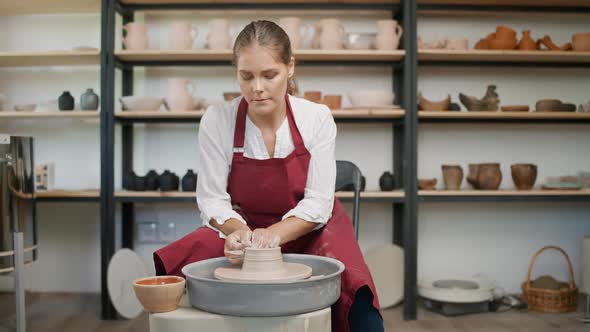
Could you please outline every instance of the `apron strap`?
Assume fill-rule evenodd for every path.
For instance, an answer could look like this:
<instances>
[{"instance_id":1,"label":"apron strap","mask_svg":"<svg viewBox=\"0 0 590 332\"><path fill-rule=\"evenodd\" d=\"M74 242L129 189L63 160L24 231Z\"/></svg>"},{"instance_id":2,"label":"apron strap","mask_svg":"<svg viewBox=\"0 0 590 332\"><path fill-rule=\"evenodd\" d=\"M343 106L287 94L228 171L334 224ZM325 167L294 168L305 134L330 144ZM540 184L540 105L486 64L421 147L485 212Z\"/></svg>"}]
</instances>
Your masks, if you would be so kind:
<instances>
[{"instance_id":1,"label":"apron strap","mask_svg":"<svg viewBox=\"0 0 590 332\"><path fill-rule=\"evenodd\" d=\"M248 104L244 97L242 97L238 109L234 134L233 152L234 158L238 161L243 160L245 133L247 111L248 109ZM307 153L303 141L302 137L298 128L296 125L292 111L288 95L285 95L286 105L286 113L290 131L294 145L296 154L299 155Z\"/></svg>"}]
</instances>

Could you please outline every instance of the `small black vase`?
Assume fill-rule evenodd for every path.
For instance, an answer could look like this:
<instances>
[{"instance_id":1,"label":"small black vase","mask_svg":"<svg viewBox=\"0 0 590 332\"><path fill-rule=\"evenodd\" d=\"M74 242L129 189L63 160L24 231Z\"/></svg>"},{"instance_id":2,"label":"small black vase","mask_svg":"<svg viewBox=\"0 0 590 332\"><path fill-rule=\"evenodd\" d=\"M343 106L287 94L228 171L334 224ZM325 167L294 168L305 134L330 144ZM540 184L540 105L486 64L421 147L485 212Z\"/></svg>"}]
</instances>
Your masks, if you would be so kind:
<instances>
[{"instance_id":1,"label":"small black vase","mask_svg":"<svg viewBox=\"0 0 590 332\"><path fill-rule=\"evenodd\" d=\"M159 178L160 190L163 191L174 191L178 190L178 183L179 181L177 176L173 173L168 170L166 170L161 174Z\"/></svg>"},{"instance_id":2,"label":"small black vase","mask_svg":"<svg viewBox=\"0 0 590 332\"><path fill-rule=\"evenodd\" d=\"M74 109L74 99L72 95L71 95L69 91L64 91L60 96L58 99L58 105L60 110L63 111L70 111Z\"/></svg>"},{"instance_id":3,"label":"small black vase","mask_svg":"<svg viewBox=\"0 0 590 332\"><path fill-rule=\"evenodd\" d=\"M192 169L189 169L182 179L182 191L188 192L189 191L196 191L197 177L197 176L193 171Z\"/></svg>"},{"instance_id":4,"label":"small black vase","mask_svg":"<svg viewBox=\"0 0 590 332\"><path fill-rule=\"evenodd\" d=\"M146 177L144 176L136 176L135 179L134 183L135 191L145 191L146 189Z\"/></svg>"},{"instance_id":5,"label":"small black vase","mask_svg":"<svg viewBox=\"0 0 590 332\"><path fill-rule=\"evenodd\" d=\"M123 188L126 190L135 190L135 182L136 174L132 171L130 171L123 175L123 179L122 180L123 184Z\"/></svg>"},{"instance_id":6,"label":"small black vase","mask_svg":"<svg viewBox=\"0 0 590 332\"><path fill-rule=\"evenodd\" d=\"M150 170L146 175L146 190L151 191L156 191L160 188L159 181L159 176L155 170Z\"/></svg>"},{"instance_id":7,"label":"small black vase","mask_svg":"<svg viewBox=\"0 0 590 332\"><path fill-rule=\"evenodd\" d=\"M394 177L392 173L388 171L385 171L379 179L379 185L382 191L392 191L394 188Z\"/></svg>"}]
</instances>

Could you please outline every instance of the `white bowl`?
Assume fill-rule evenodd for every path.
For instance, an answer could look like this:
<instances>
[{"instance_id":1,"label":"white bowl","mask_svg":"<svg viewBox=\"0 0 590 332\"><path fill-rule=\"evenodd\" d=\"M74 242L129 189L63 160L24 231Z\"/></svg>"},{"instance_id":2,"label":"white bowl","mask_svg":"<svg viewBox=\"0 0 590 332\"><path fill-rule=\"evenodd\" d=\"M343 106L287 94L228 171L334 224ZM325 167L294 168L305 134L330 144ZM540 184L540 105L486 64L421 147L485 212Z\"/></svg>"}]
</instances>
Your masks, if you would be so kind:
<instances>
[{"instance_id":1,"label":"white bowl","mask_svg":"<svg viewBox=\"0 0 590 332\"><path fill-rule=\"evenodd\" d=\"M374 48L375 41L376 37L376 33L347 33L344 39L344 44L345 48L350 49L365 50Z\"/></svg>"},{"instance_id":2,"label":"white bowl","mask_svg":"<svg viewBox=\"0 0 590 332\"><path fill-rule=\"evenodd\" d=\"M394 98L395 96L393 92L386 91L380 90L357 90L348 92L348 96L353 107L366 106L393 106Z\"/></svg>"},{"instance_id":3,"label":"white bowl","mask_svg":"<svg viewBox=\"0 0 590 332\"><path fill-rule=\"evenodd\" d=\"M18 105L14 105L14 110L17 111L34 111L36 107L36 104L20 104Z\"/></svg>"},{"instance_id":4,"label":"white bowl","mask_svg":"<svg viewBox=\"0 0 590 332\"><path fill-rule=\"evenodd\" d=\"M124 96L119 99L122 105L122 110L137 111L158 111L163 103L163 98L156 97L142 96Z\"/></svg>"}]
</instances>

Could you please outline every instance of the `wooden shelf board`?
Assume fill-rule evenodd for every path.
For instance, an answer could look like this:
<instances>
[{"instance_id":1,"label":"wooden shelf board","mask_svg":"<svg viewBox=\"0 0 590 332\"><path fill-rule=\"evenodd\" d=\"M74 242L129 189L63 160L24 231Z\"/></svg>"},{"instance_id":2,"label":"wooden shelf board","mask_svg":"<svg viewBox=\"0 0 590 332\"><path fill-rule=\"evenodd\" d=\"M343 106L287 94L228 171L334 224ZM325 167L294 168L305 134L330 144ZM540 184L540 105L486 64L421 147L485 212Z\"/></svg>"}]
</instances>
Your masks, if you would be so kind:
<instances>
[{"instance_id":1,"label":"wooden shelf board","mask_svg":"<svg viewBox=\"0 0 590 332\"><path fill-rule=\"evenodd\" d=\"M472 196L517 196L521 197L544 196L590 196L590 190L544 190L540 189L526 190L521 191L517 190L501 189L503 190L419 190L417 195L424 197L453 197Z\"/></svg>"},{"instance_id":2,"label":"wooden shelf board","mask_svg":"<svg viewBox=\"0 0 590 332\"><path fill-rule=\"evenodd\" d=\"M40 191L36 191L35 194L36 198L96 198L100 197L100 191L97 189L92 189L88 190L56 190Z\"/></svg>"},{"instance_id":3,"label":"wooden shelf board","mask_svg":"<svg viewBox=\"0 0 590 332\"><path fill-rule=\"evenodd\" d=\"M170 192L150 191L131 191L124 190L115 192L115 197L148 198L192 198L196 197L196 192L186 192L174 191ZM381 198L385 199L404 198L405 194L402 190L397 190L395 191L390 191L386 192L380 191L369 191L361 192L361 198L374 199ZM353 198L353 192L336 192L335 196L339 198Z\"/></svg>"},{"instance_id":4,"label":"wooden shelf board","mask_svg":"<svg viewBox=\"0 0 590 332\"><path fill-rule=\"evenodd\" d=\"M96 111L77 111L43 112L14 111L0 111L0 118L5 119L26 119L49 118L63 119L66 118L98 118L100 113Z\"/></svg>"},{"instance_id":5,"label":"wooden shelf board","mask_svg":"<svg viewBox=\"0 0 590 332\"><path fill-rule=\"evenodd\" d=\"M537 62L541 63L546 62L569 63L586 63L590 62L590 52L558 51L529 51L507 50L476 50L472 49L463 51L459 50L441 50L421 49L417 52L419 61L443 61L458 62L463 61L467 62L471 61L488 62Z\"/></svg>"},{"instance_id":6,"label":"wooden shelf board","mask_svg":"<svg viewBox=\"0 0 590 332\"><path fill-rule=\"evenodd\" d=\"M542 6L577 7L586 7L590 6L590 2L586 0L417 0L417 4L442 5L466 5L479 6L477 5L486 6L492 5L505 6L529 6L533 7Z\"/></svg>"},{"instance_id":7,"label":"wooden shelf board","mask_svg":"<svg viewBox=\"0 0 590 332\"><path fill-rule=\"evenodd\" d=\"M169 118L182 119L200 119L206 111L202 110L196 111L119 111L115 112L115 117L123 119L165 119ZM342 110L333 110L332 113L335 119L360 119L383 118L403 118L405 114L405 110L401 109L346 109Z\"/></svg>"},{"instance_id":8,"label":"wooden shelf board","mask_svg":"<svg viewBox=\"0 0 590 332\"><path fill-rule=\"evenodd\" d=\"M283 3L288 4L296 3L307 4L312 4L320 2L328 3L357 4L395 4L400 3L400 0L326 0L322 1L314 0L120 0L124 4L200 4L215 3L248 4Z\"/></svg>"},{"instance_id":9,"label":"wooden shelf board","mask_svg":"<svg viewBox=\"0 0 590 332\"><path fill-rule=\"evenodd\" d=\"M26 15L35 14L62 14L85 13L100 13L101 5L101 0L35 0L0 0L0 16Z\"/></svg>"},{"instance_id":10,"label":"wooden shelf board","mask_svg":"<svg viewBox=\"0 0 590 332\"><path fill-rule=\"evenodd\" d=\"M590 119L590 113L574 112L512 112L494 111L490 112L480 111L463 111L459 112L455 111L428 111L424 110L418 112L419 119L450 119L463 120L486 119L495 119L500 120L504 119L509 120L582 120L586 121Z\"/></svg>"},{"instance_id":11,"label":"wooden shelf board","mask_svg":"<svg viewBox=\"0 0 590 332\"><path fill-rule=\"evenodd\" d=\"M100 51L41 51L37 52L0 52L0 67L22 67L45 66L67 66L90 65L98 65L100 62Z\"/></svg>"},{"instance_id":12,"label":"wooden shelf board","mask_svg":"<svg viewBox=\"0 0 590 332\"><path fill-rule=\"evenodd\" d=\"M130 62L155 61L226 61L230 62L232 59L232 50L216 50L198 49L183 51L161 50L129 51L125 50L116 51L115 54L120 60ZM295 52L294 57L299 61L400 61L406 53L402 50L387 51L369 50L337 50L333 51L327 50L301 50Z\"/></svg>"}]
</instances>

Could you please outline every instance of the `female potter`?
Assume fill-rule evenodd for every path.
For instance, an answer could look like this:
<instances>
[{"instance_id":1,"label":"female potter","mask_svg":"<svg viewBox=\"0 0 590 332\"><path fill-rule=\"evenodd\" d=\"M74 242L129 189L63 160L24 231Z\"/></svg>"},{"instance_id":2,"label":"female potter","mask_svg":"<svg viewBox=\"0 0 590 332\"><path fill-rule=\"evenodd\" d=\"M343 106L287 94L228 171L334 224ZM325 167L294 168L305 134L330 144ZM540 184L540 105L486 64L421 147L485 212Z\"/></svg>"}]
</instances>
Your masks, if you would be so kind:
<instances>
[{"instance_id":1,"label":"female potter","mask_svg":"<svg viewBox=\"0 0 590 332\"><path fill-rule=\"evenodd\" d=\"M182 267L193 262L226 255L231 262L240 263L245 247L265 248L281 246L283 253L301 253L325 256L339 259L346 267L341 280L341 297L332 307L332 331L383 331L383 323L373 281L355 237L351 221L334 194L336 172L335 151L336 126L330 110L325 106L292 96L295 61L288 36L278 25L269 21L256 21L247 25L239 34L233 48L238 80L242 96L224 104L211 106L202 119L199 129L199 152L201 156L197 186L197 200L204 226L154 253L155 268L158 274L181 275Z\"/></svg>"}]
</instances>

